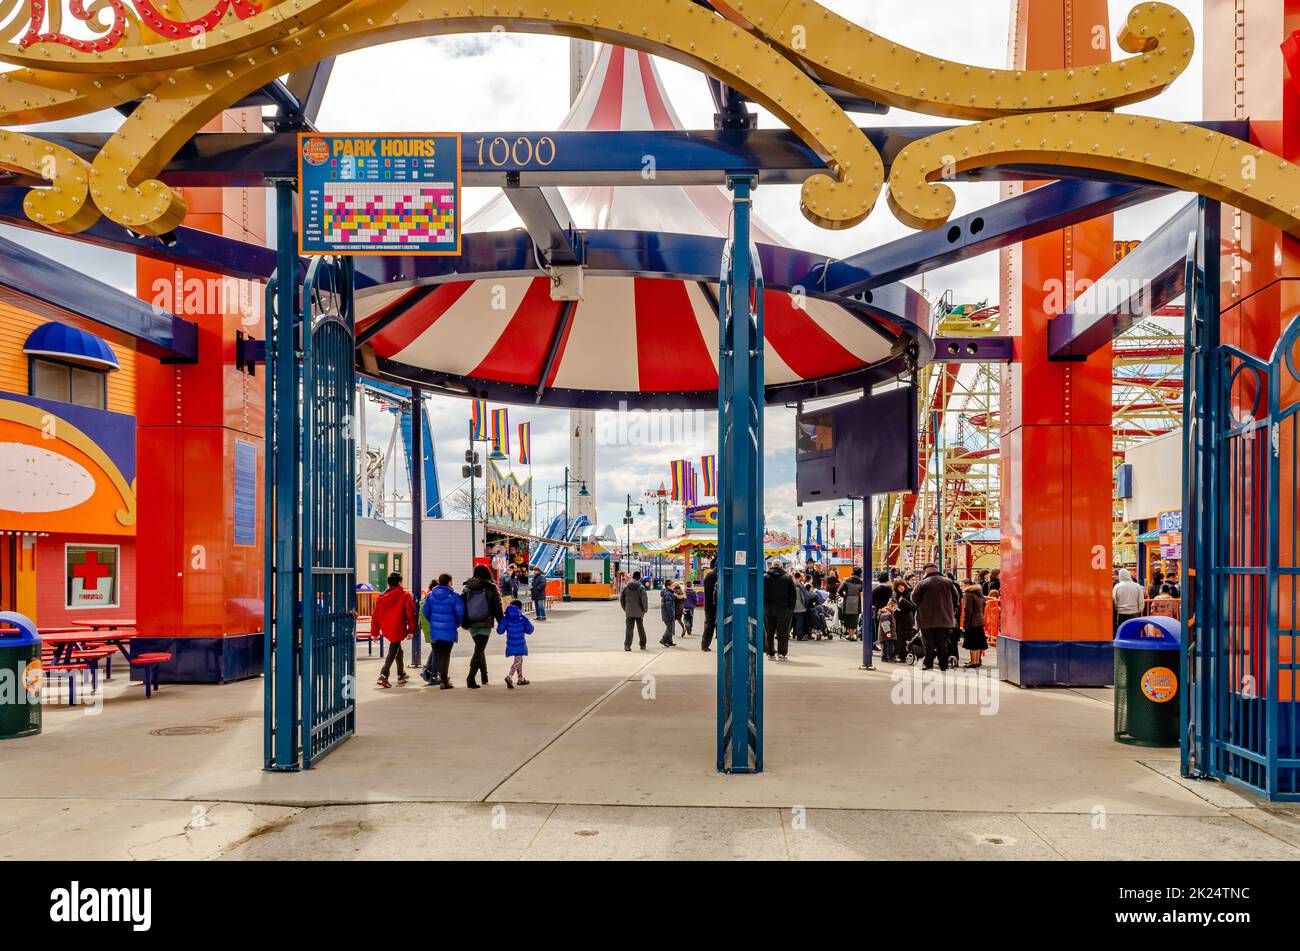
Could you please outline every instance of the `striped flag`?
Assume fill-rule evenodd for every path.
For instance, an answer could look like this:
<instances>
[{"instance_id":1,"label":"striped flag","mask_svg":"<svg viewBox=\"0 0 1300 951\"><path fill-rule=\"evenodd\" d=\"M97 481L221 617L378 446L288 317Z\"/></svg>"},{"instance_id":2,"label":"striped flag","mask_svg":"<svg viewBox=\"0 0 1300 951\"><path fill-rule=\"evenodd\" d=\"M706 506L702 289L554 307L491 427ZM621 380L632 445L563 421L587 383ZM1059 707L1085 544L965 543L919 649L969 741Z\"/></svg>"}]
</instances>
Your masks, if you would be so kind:
<instances>
[{"instance_id":1,"label":"striped flag","mask_svg":"<svg viewBox=\"0 0 1300 951\"><path fill-rule=\"evenodd\" d=\"M531 422L518 423L519 463L522 465L531 465Z\"/></svg>"},{"instance_id":2,"label":"striped flag","mask_svg":"<svg viewBox=\"0 0 1300 951\"><path fill-rule=\"evenodd\" d=\"M716 454L702 457L703 494L704 498L716 498Z\"/></svg>"},{"instance_id":3,"label":"striped flag","mask_svg":"<svg viewBox=\"0 0 1300 951\"><path fill-rule=\"evenodd\" d=\"M686 461L685 505L693 506L698 504L698 473L692 462Z\"/></svg>"},{"instance_id":4,"label":"striped flag","mask_svg":"<svg viewBox=\"0 0 1300 951\"><path fill-rule=\"evenodd\" d=\"M674 502L686 502L687 468L690 464L685 460L675 460L670 462L671 484L670 496Z\"/></svg>"},{"instance_id":5,"label":"striped flag","mask_svg":"<svg viewBox=\"0 0 1300 951\"><path fill-rule=\"evenodd\" d=\"M489 438L488 429L488 409L486 400L473 400L471 408L471 440L484 441Z\"/></svg>"},{"instance_id":6,"label":"striped flag","mask_svg":"<svg viewBox=\"0 0 1300 951\"><path fill-rule=\"evenodd\" d=\"M500 452L508 456L510 451L508 409L503 408L491 411L491 438L494 452Z\"/></svg>"}]
</instances>

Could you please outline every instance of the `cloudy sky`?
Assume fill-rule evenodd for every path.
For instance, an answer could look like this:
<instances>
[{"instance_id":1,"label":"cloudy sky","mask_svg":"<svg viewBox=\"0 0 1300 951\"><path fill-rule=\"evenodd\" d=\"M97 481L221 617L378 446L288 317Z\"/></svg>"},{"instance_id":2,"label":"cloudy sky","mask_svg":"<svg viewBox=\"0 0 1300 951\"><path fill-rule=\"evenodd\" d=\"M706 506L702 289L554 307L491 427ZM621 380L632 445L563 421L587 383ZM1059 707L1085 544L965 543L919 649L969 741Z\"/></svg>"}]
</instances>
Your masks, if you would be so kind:
<instances>
[{"instance_id":1,"label":"cloudy sky","mask_svg":"<svg viewBox=\"0 0 1300 951\"><path fill-rule=\"evenodd\" d=\"M326 131L411 131L548 130L556 128L568 109L568 40L560 38L494 33L411 41L349 54L337 62L317 125ZM873 0L821 0L827 6L882 35L939 56L985 66L1005 66L1010 0L911 0L905 3L880 3ZM620 528L626 494L636 497L667 479L669 459L714 452L716 440L715 414L699 413L690 422L685 440L654 445L599 445L597 494L600 520ZM756 212L793 246L840 258L907 233L882 204L862 226L836 233L811 226L798 211L797 186L766 186L756 191ZM769 525L793 531L796 510L793 487L793 419L790 411L777 407L766 412L766 496ZM521 407L511 411L511 423L532 420L536 498L545 499L547 485L561 481L568 456L568 413ZM449 494L461 484L459 473L469 403L441 397L430 401L442 491ZM996 254L927 274L923 288L935 295L952 288L955 301L997 301ZM24 231L24 242L126 289L134 283L128 258ZM662 60L657 64L676 110L687 128L711 128L713 108L702 74ZM1133 108L1145 114L1180 119L1201 117L1200 50L1189 69L1164 95ZM1175 195L1117 215L1116 239L1143 238L1187 199ZM965 214L996 201L996 185L959 186L957 215ZM896 110L885 116L862 117L863 124L933 124L935 119ZM392 418L372 406L368 419L370 444L385 444ZM111 129L120 121L114 113L63 124L67 127ZM1187 14L1198 37L1201 24L1200 0L1169 0ZM471 211L493 197L494 189L468 189L465 206ZM1121 24L1132 3L1110 0L1111 24ZM634 537L647 537L654 528L646 518L634 526ZM780 127L772 117L759 109L761 127ZM829 508L803 509L803 515L826 514Z\"/></svg>"}]
</instances>

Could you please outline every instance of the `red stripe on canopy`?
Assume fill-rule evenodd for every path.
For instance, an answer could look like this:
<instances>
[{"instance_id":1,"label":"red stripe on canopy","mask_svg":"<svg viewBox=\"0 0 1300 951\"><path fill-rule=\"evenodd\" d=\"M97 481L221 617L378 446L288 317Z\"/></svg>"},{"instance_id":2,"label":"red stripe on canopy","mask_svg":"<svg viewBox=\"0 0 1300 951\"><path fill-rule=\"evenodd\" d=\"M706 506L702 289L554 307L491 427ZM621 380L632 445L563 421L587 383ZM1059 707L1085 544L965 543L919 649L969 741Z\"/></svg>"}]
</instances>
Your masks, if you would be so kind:
<instances>
[{"instance_id":1,"label":"red stripe on canopy","mask_svg":"<svg viewBox=\"0 0 1300 951\"><path fill-rule=\"evenodd\" d=\"M643 391L688 391L717 388L718 380L707 345L702 336L685 283L677 280L639 278L634 280L634 288L639 388Z\"/></svg>"},{"instance_id":2,"label":"red stripe on canopy","mask_svg":"<svg viewBox=\"0 0 1300 951\"><path fill-rule=\"evenodd\" d=\"M621 47L614 47L611 52L608 66L598 101L587 127L591 131L618 131L621 127L624 75L625 49Z\"/></svg>"},{"instance_id":3,"label":"red stripe on canopy","mask_svg":"<svg viewBox=\"0 0 1300 951\"><path fill-rule=\"evenodd\" d=\"M510 383L536 385L542 373L549 345L563 308L563 302L551 300L549 277L535 277L530 282L521 302L506 327L489 352L470 375L477 378L497 380Z\"/></svg>"},{"instance_id":4,"label":"red stripe on canopy","mask_svg":"<svg viewBox=\"0 0 1300 951\"><path fill-rule=\"evenodd\" d=\"M656 131L672 130L676 128L661 95L651 61L645 53L636 53L645 100L653 127Z\"/></svg>"},{"instance_id":5,"label":"red stripe on canopy","mask_svg":"<svg viewBox=\"0 0 1300 951\"><path fill-rule=\"evenodd\" d=\"M811 318L807 311L795 307L789 294L777 291L767 291L764 301L764 328L766 341L779 355L795 374L804 379L828 376L860 368L864 362L838 342Z\"/></svg>"},{"instance_id":6,"label":"red stripe on canopy","mask_svg":"<svg viewBox=\"0 0 1300 951\"><path fill-rule=\"evenodd\" d=\"M404 314L372 337L370 342L377 355L384 357L393 357L407 347L451 308L473 285L474 281L462 281L439 286L412 307ZM401 306L399 302L393 306Z\"/></svg>"}]
</instances>

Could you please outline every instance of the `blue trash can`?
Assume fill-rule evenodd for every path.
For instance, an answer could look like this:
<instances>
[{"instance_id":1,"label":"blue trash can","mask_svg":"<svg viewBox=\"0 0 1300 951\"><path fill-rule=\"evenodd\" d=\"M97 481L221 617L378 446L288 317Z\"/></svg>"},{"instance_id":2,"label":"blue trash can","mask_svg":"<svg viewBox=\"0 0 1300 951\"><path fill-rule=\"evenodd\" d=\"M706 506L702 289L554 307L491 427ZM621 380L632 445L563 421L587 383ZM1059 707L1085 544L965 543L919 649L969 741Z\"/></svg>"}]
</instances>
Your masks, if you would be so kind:
<instances>
[{"instance_id":1,"label":"blue trash can","mask_svg":"<svg viewBox=\"0 0 1300 951\"><path fill-rule=\"evenodd\" d=\"M32 622L26 616L13 612L0 612L0 679L0 736L0 740L40 734L42 726L40 697L43 671L41 661L41 640Z\"/></svg>"},{"instance_id":2,"label":"blue trash can","mask_svg":"<svg viewBox=\"0 0 1300 951\"><path fill-rule=\"evenodd\" d=\"M1133 745L1156 747L1178 746L1180 737L1180 704L1178 700L1181 639L1181 626L1178 620L1164 615L1130 619L1121 625L1114 640L1115 689L1114 735L1117 742Z\"/></svg>"}]
</instances>

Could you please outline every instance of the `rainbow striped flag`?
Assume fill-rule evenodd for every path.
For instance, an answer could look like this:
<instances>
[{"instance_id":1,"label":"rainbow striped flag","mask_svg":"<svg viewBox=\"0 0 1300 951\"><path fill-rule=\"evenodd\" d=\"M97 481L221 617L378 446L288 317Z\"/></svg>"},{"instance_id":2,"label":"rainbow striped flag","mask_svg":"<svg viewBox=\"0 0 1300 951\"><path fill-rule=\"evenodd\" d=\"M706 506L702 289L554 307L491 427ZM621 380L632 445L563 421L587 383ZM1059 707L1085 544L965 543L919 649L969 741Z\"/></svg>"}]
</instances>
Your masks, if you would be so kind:
<instances>
[{"instance_id":1,"label":"rainbow striped flag","mask_svg":"<svg viewBox=\"0 0 1300 951\"><path fill-rule=\"evenodd\" d=\"M491 439L494 452L500 452L508 456L510 451L508 409L503 408L491 411Z\"/></svg>"},{"instance_id":2,"label":"rainbow striped flag","mask_svg":"<svg viewBox=\"0 0 1300 951\"><path fill-rule=\"evenodd\" d=\"M671 486L670 496L673 501L686 502L686 491L689 463L685 460L674 460L670 462Z\"/></svg>"},{"instance_id":3,"label":"rainbow striped flag","mask_svg":"<svg viewBox=\"0 0 1300 951\"><path fill-rule=\"evenodd\" d=\"M687 461L686 466L687 474L685 488L685 504L689 506L693 506L698 504L698 474L693 463Z\"/></svg>"},{"instance_id":4,"label":"rainbow striped flag","mask_svg":"<svg viewBox=\"0 0 1300 951\"><path fill-rule=\"evenodd\" d=\"M708 498L715 498L717 493L716 488L716 455L708 455L701 458L702 465L701 469L703 477L703 497Z\"/></svg>"},{"instance_id":5,"label":"rainbow striped flag","mask_svg":"<svg viewBox=\"0 0 1300 951\"><path fill-rule=\"evenodd\" d=\"M519 463L522 465L531 465L531 422L518 423Z\"/></svg>"},{"instance_id":6,"label":"rainbow striped flag","mask_svg":"<svg viewBox=\"0 0 1300 951\"><path fill-rule=\"evenodd\" d=\"M488 439L488 409L486 400L473 400L471 408L471 440L484 441Z\"/></svg>"}]
</instances>

